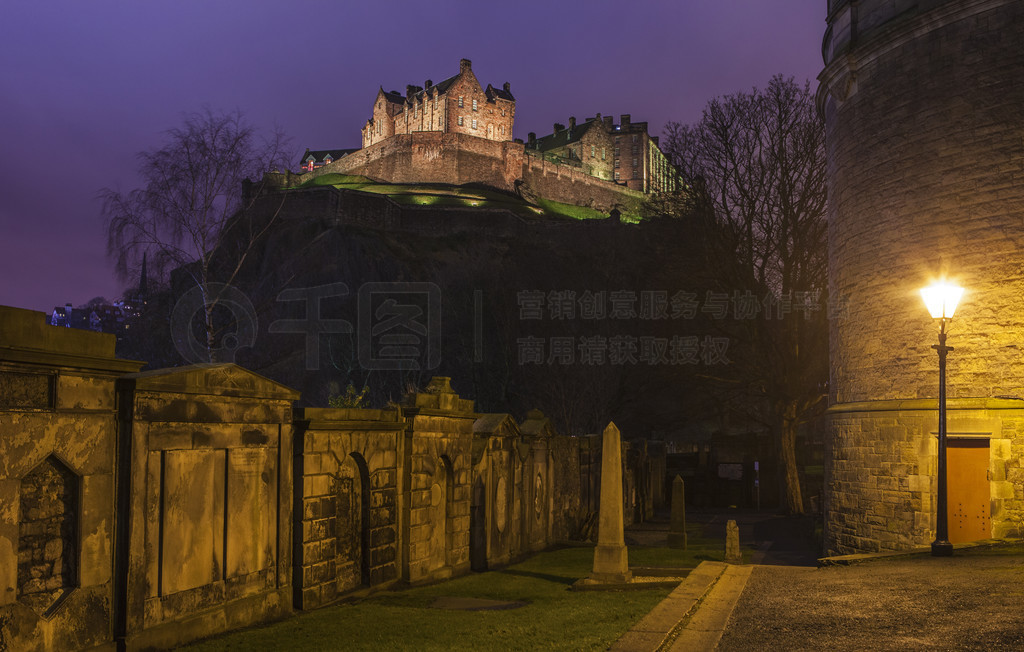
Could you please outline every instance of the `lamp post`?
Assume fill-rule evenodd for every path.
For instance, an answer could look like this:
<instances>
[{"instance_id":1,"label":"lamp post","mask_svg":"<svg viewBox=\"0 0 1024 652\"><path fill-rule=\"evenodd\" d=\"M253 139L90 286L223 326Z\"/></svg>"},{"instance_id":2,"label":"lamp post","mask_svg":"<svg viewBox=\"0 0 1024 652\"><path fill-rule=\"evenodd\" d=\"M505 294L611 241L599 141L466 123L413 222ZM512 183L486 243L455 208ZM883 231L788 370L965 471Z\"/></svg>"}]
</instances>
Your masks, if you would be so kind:
<instances>
[{"instance_id":1,"label":"lamp post","mask_svg":"<svg viewBox=\"0 0 1024 652\"><path fill-rule=\"evenodd\" d=\"M920 290L923 299L929 312L934 319L940 320L939 343L931 347L937 350L939 361L938 446L938 478L936 516L936 537L931 546L931 556L952 556L953 547L948 538L947 488L946 441L946 408L945 373L947 353L954 349L946 345L945 323L950 320L963 293L963 288L949 283L938 282Z\"/></svg>"}]
</instances>

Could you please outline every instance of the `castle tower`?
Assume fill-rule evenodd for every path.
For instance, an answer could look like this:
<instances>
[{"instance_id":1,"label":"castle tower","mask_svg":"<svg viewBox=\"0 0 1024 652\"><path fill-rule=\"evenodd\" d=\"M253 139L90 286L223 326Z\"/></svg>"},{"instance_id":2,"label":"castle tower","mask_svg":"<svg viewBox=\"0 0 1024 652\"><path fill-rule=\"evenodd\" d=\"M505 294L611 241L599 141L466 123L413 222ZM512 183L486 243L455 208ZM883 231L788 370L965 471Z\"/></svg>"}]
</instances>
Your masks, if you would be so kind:
<instances>
[{"instance_id":1,"label":"castle tower","mask_svg":"<svg viewBox=\"0 0 1024 652\"><path fill-rule=\"evenodd\" d=\"M949 330L948 397L950 539L954 542L1019 534L1024 508L1024 185L1024 3L1015 0L829 0L819 99L826 121L828 154L830 295L839 309L831 321L830 433L826 457L826 548L833 553L900 549L928 544L935 536L938 364L935 350L938 326L928 315L916 291L943 274L967 289Z\"/></svg>"}]
</instances>

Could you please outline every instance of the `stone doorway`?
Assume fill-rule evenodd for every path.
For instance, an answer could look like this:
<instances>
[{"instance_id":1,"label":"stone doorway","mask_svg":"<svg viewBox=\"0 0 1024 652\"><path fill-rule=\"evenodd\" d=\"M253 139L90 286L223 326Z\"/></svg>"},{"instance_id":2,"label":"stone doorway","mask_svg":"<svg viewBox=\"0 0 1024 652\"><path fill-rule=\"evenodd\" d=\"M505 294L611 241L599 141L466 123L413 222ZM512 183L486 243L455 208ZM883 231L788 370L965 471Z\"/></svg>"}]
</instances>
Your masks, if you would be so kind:
<instances>
[{"instance_id":1,"label":"stone doorway","mask_svg":"<svg viewBox=\"0 0 1024 652\"><path fill-rule=\"evenodd\" d=\"M950 438L947 443L947 508L949 541L954 544L991 538L991 518L989 474L990 446L988 438Z\"/></svg>"}]
</instances>

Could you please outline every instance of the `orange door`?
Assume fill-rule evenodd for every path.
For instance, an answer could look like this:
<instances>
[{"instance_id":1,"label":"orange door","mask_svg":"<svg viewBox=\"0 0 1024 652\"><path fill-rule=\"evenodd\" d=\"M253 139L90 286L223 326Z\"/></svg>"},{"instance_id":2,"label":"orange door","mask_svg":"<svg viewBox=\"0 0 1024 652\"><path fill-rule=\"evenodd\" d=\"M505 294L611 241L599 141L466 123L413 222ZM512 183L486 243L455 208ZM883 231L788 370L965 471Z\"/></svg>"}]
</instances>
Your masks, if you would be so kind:
<instances>
[{"instance_id":1,"label":"orange door","mask_svg":"<svg viewBox=\"0 0 1024 652\"><path fill-rule=\"evenodd\" d=\"M991 538L990 493L988 477L989 463L989 441L985 439L950 439L947 443L947 506L949 542L956 544Z\"/></svg>"}]
</instances>

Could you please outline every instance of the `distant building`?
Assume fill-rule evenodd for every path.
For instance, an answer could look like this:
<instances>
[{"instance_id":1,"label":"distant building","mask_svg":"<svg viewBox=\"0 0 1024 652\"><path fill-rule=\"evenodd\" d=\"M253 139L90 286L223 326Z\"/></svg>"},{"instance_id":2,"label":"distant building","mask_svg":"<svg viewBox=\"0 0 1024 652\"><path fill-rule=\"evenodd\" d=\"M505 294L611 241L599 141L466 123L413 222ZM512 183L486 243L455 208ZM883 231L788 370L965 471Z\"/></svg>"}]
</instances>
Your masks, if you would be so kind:
<instances>
[{"instance_id":1,"label":"distant building","mask_svg":"<svg viewBox=\"0 0 1024 652\"><path fill-rule=\"evenodd\" d=\"M119 336L128 328L129 314L125 311L131 307L121 302L115 302L115 304L97 303L92 303L73 308L71 303L53 308L49 322L51 326L74 328L99 332L111 333Z\"/></svg>"},{"instance_id":2,"label":"distant building","mask_svg":"<svg viewBox=\"0 0 1024 652\"><path fill-rule=\"evenodd\" d=\"M645 193L666 192L680 189L682 183L679 174L660 149L658 138L648 135L648 122L632 122L630 114L621 115L619 124L613 124L613 117L597 115L577 125L575 117L570 117L568 126L555 122L551 134L539 138L531 131L526 144L527 153L538 153L555 162L580 167L585 173L598 178L615 182Z\"/></svg>"},{"instance_id":3,"label":"distant building","mask_svg":"<svg viewBox=\"0 0 1024 652\"><path fill-rule=\"evenodd\" d=\"M306 171L312 171L329 164L353 152L358 151L358 148L354 149L311 150L307 149L302 158L300 164L300 168Z\"/></svg>"},{"instance_id":4,"label":"distant building","mask_svg":"<svg viewBox=\"0 0 1024 652\"><path fill-rule=\"evenodd\" d=\"M419 132L459 133L499 141L511 141L515 109L515 100L510 91L510 84L506 82L500 90L488 84L484 89L473 73L470 59L460 59L460 73L436 84L427 79L423 87L407 84L405 96L397 91L384 91L382 86L375 100L372 115L362 130L362 143L365 148L397 135Z\"/></svg>"}]
</instances>

